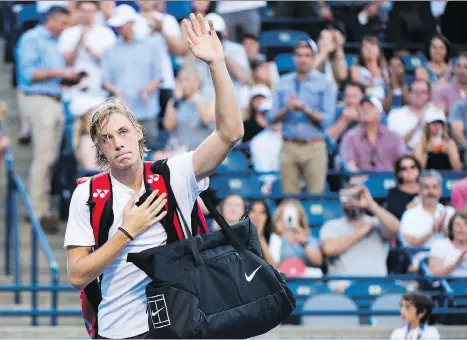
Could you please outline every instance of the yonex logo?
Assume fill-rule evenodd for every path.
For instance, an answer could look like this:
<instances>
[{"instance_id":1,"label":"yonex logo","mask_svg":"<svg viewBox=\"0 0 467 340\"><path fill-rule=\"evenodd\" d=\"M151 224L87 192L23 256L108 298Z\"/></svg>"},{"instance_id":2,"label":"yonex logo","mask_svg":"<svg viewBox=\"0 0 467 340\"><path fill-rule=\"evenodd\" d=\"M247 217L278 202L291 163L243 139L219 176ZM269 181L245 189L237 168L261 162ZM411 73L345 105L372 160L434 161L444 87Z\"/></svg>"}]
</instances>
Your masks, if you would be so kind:
<instances>
[{"instance_id":1,"label":"yonex logo","mask_svg":"<svg viewBox=\"0 0 467 340\"><path fill-rule=\"evenodd\" d=\"M109 191L110 190L106 190L96 189L97 190L93 193L93 197L98 198L96 197L104 198L107 194Z\"/></svg>"},{"instance_id":2,"label":"yonex logo","mask_svg":"<svg viewBox=\"0 0 467 340\"><path fill-rule=\"evenodd\" d=\"M155 175L149 175L148 178L148 183L150 184L159 180L159 175L157 174Z\"/></svg>"}]
</instances>

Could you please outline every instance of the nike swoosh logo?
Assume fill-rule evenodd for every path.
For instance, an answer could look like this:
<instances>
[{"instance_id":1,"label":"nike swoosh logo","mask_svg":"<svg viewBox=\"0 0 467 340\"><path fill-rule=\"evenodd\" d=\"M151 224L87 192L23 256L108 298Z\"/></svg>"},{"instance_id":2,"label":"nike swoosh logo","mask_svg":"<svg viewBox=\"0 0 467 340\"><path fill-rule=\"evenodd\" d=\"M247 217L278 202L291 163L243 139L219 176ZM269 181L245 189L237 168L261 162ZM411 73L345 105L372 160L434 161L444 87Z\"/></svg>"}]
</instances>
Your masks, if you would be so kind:
<instances>
[{"instance_id":1,"label":"nike swoosh logo","mask_svg":"<svg viewBox=\"0 0 467 340\"><path fill-rule=\"evenodd\" d=\"M151 312L151 314L153 317L160 313L164 308L163 306L162 308L158 310L155 312Z\"/></svg>"},{"instance_id":2,"label":"nike swoosh logo","mask_svg":"<svg viewBox=\"0 0 467 340\"><path fill-rule=\"evenodd\" d=\"M256 269L249 275L246 274L246 271L245 273L245 277L247 281L247 282L251 282L256 273L261 267L261 265Z\"/></svg>"}]
</instances>

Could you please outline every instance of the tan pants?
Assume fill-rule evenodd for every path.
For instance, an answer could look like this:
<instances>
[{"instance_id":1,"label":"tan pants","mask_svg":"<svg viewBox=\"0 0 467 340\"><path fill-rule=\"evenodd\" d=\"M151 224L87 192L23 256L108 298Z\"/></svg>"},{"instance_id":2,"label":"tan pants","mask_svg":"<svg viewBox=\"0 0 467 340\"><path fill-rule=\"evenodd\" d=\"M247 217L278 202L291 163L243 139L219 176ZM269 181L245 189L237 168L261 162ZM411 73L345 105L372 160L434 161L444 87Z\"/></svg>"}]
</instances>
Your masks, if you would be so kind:
<instances>
[{"instance_id":1,"label":"tan pants","mask_svg":"<svg viewBox=\"0 0 467 340\"><path fill-rule=\"evenodd\" d=\"M317 141L313 143L305 144L300 144L288 141L284 141L280 154L280 173L282 185L282 189L285 194L295 194L300 193L300 179L303 174L307 187L307 192L317 194L324 192L328 164L328 160L325 141Z\"/></svg>"},{"instance_id":2,"label":"tan pants","mask_svg":"<svg viewBox=\"0 0 467 340\"><path fill-rule=\"evenodd\" d=\"M38 95L27 95L22 98L20 105L20 109L31 122L32 141L33 151L33 160L30 168L29 185L29 193L32 206L38 218L40 218L49 212L51 177L51 169L59 154L65 122L62 103L50 97Z\"/></svg>"}]
</instances>

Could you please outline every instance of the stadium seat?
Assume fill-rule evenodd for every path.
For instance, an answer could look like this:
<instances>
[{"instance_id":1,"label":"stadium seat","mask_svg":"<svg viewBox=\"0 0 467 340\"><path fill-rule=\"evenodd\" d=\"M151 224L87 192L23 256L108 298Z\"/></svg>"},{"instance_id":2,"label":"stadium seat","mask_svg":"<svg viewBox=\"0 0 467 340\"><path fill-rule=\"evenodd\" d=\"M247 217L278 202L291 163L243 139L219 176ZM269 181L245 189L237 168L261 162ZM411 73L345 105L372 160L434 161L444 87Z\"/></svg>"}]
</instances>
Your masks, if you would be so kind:
<instances>
[{"instance_id":1,"label":"stadium seat","mask_svg":"<svg viewBox=\"0 0 467 340\"><path fill-rule=\"evenodd\" d=\"M230 194L238 194L244 198L261 196L262 194L260 181L255 177L224 177L220 176L218 177L213 177L211 181L211 188L216 191L219 198L224 198Z\"/></svg>"},{"instance_id":2,"label":"stadium seat","mask_svg":"<svg viewBox=\"0 0 467 340\"><path fill-rule=\"evenodd\" d=\"M248 160L246 156L240 151L232 151L227 157L221 164L218 168L216 172L245 172L249 171L248 166Z\"/></svg>"},{"instance_id":3,"label":"stadium seat","mask_svg":"<svg viewBox=\"0 0 467 340\"><path fill-rule=\"evenodd\" d=\"M23 5L19 13L18 12L17 20L20 27L26 22L29 21L36 22L40 22L42 18L41 14L38 11L35 3L31 4L29 4Z\"/></svg>"},{"instance_id":4,"label":"stadium seat","mask_svg":"<svg viewBox=\"0 0 467 340\"><path fill-rule=\"evenodd\" d=\"M192 9L192 5L191 1L178 1L174 2L170 1L166 1L165 4L167 13L170 14L175 17L179 21L185 18L188 18L190 13Z\"/></svg>"},{"instance_id":5,"label":"stadium seat","mask_svg":"<svg viewBox=\"0 0 467 340\"><path fill-rule=\"evenodd\" d=\"M373 197L381 199L386 197L388 190L396 185L396 181L393 172L373 172L369 174L368 179L364 182Z\"/></svg>"},{"instance_id":6,"label":"stadium seat","mask_svg":"<svg viewBox=\"0 0 467 340\"><path fill-rule=\"evenodd\" d=\"M402 294L406 292L406 288L402 286L392 282L385 282L363 281L358 281L353 283L345 290L344 294L349 297L353 299L360 307L368 307L375 298L375 297L391 293Z\"/></svg>"},{"instance_id":7,"label":"stadium seat","mask_svg":"<svg viewBox=\"0 0 467 340\"><path fill-rule=\"evenodd\" d=\"M460 180L466 177L467 177L467 172L463 171L441 171L440 173L443 179L443 192L442 196L448 199L451 195L451 193L455 183Z\"/></svg>"},{"instance_id":8,"label":"stadium seat","mask_svg":"<svg viewBox=\"0 0 467 340\"><path fill-rule=\"evenodd\" d=\"M270 30L262 32L260 39L260 45L263 53L269 58L280 53L292 52L294 46L298 40L303 39L310 39L309 35L303 31L291 30Z\"/></svg>"},{"instance_id":9,"label":"stadium seat","mask_svg":"<svg viewBox=\"0 0 467 340\"><path fill-rule=\"evenodd\" d=\"M422 55L406 55L408 56L403 56L402 58L406 72L409 73L414 73L416 69L417 68L426 64L427 62L426 58Z\"/></svg>"},{"instance_id":10,"label":"stadium seat","mask_svg":"<svg viewBox=\"0 0 467 340\"><path fill-rule=\"evenodd\" d=\"M284 53L277 55L274 59L274 60L277 66L279 74L282 75L286 73L294 71L295 67L293 60L293 54L291 53Z\"/></svg>"},{"instance_id":11,"label":"stadium seat","mask_svg":"<svg viewBox=\"0 0 467 340\"><path fill-rule=\"evenodd\" d=\"M411 74L405 74L404 77L404 82L407 86L411 84L415 79L415 75Z\"/></svg>"},{"instance_id":12,"label":"stadium seat","mask_svg":"<svg viewBox=\"0 0 467 340\"><path fill-rule=\"evenodd\" d=\"M449 282L449 285L453 291L454 301L455 306L463 307L467 306L467 281L465 280L454 280Z\"/></svg>"},{"instance_id":13,"label":"stadium seat","mask_svg":"<svg viewBox=\"0 0 467 340\"><path fill-rule=\"evenodd\" d=\"M403 294L393 293L385 294L375 299L372 304L370 310L399 310L400 306L400 302ZM394 328L402 326L403 322L399 315L378 315L370 317L370 322L372 326L385 327L389 327Z\"/></svg>"},{"instance_id":14,"label":"stadium seat","mask_svg":"<svg viewBox=\"0 0 467 340\"><path fill-rule=\"evenodd\" d=\"M357 304L349 298L343 295L335 293L321 293L323 294L318 294L311 297L306 300L303 306L303 310L320 310L333 311L337 310L342 311L357 311ZM324 316L312 315L307 316L303 315L301 324L310 327L326 327L337 328L354 327L359 326L359 315L328 315Z\"/></svg>"},{"instance_id":15,"label":"stadium seat","mask_svg":"<svg viewBox=\"0 0 467 340\"><path fill-rule=\"evenodd\" d=\"M336 200L303 200L302 204L308 219L309 224L313 226L322 226L326 221L337 218L343 216L343 210L340 201Z\"/></svg>"},{"instance_id":16,"label":"stadium seat","mask_svg":"<svg viewBox=\"0 0 467 340\"><path fill-rule=\"evenodd\" d=\"M346 54L345 57L347 64L349 68L357 61L358 57L358 55L354 54Z\"/></svg>"}]
</instances>

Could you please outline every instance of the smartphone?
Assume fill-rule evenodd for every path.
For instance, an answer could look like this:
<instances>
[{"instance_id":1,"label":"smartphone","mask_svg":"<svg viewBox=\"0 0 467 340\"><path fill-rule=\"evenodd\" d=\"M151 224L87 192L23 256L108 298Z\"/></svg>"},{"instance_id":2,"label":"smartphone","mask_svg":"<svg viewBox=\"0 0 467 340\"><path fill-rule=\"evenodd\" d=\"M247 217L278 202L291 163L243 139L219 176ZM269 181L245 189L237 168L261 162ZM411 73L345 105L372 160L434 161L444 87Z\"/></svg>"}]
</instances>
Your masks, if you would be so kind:
<instances>
[{"instance_id":1,"label":"smartphone","mask_svg":"<svg viewBox=\"0 0 467 340\"><path fill-rule=\"evenodd\" d=\"M298 226L298 212L296 208L292 206L287 206L284 208L283 217L284 220L290 228L297 228Z\"/></svg>"}]
</instances>

